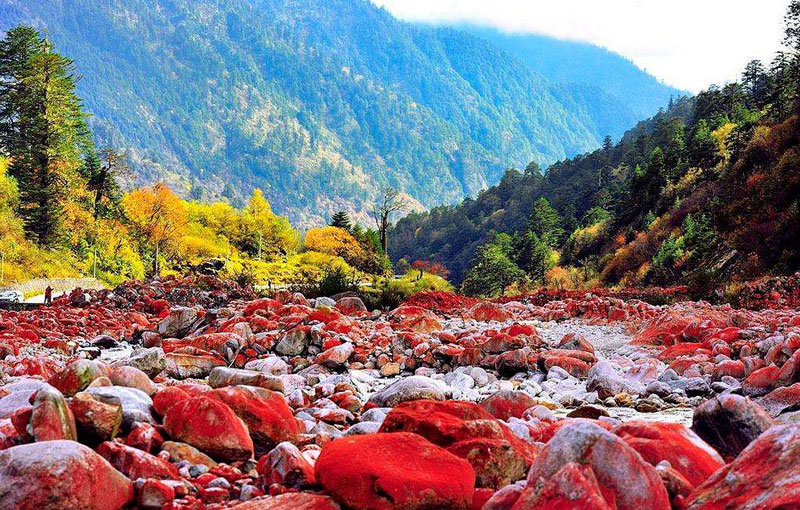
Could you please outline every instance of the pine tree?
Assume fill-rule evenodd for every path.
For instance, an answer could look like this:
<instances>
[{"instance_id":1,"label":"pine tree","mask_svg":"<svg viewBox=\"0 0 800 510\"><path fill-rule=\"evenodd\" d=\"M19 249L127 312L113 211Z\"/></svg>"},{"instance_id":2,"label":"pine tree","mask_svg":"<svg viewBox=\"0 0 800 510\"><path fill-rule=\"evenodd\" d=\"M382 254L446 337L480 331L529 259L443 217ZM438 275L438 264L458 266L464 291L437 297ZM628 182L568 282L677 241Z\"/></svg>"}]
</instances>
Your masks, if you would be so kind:
<instances>
[{"instance_id":1,"label":"pine tree","mask_svg":"<svg viewBox=\"0 0 800 510\"><path fill-rule=\"evenodd\" d=\"M606 135L603 142L603 149L606 154L610 153L610 152L613 147L613 141L610 135Z\"/></svg>"},{"instance_id":2,"label":"pine tree","mask_svg":"<svg viewBox=\"0 0 800 510\"><path fill-rule=\"evenodd\" d=\"M350 219L348 214L344 211L337 211L332 215L330 225L331 226L339 228L350 231L352 227L352 223Z\"/></svg>"},{"instance_id":3,"label":"pine tree","mask_svg":"<svg viewBox=\"0 0 800 510\"><path fill-rule=\"evenodd\" d=\"M544 284L546 272L553 267L553 253L550 246L534 232L530 230L522 234L515 236L513 240L513 259L516 264L529 275L532 281L540 281Z\"/></svg>"},{"instance_id":4,"label":"pine tree","mask_svg":"<svg viewBox=\"0 0 800 510\"><path fill-rule=\"evenodd\" d=\"M43 245L53 245L61 235L61 219L70 189L77 184L81 147L85 147L88 136L81 103L75 93L76 77L72 61L53 51L51 43L32 28L22 26L9 31L0 46L0 142L12 161L8 172L19 182L20 198L19 213L23 220L27 236Z\"/></svg>"},{"instance_id":5,"label":"pine tree","mask_svg":"<svg viewBox=\"0 0 800 510\"><path fill-rule=\"evenodd\" d=\"M532 215L528 219L528 230L534 233L546 244L552 248L558 247L562 241L564 236L563 220L558 213L550 204L546 198L542 197L534 203Z\"/></svg>"}]
</instances>

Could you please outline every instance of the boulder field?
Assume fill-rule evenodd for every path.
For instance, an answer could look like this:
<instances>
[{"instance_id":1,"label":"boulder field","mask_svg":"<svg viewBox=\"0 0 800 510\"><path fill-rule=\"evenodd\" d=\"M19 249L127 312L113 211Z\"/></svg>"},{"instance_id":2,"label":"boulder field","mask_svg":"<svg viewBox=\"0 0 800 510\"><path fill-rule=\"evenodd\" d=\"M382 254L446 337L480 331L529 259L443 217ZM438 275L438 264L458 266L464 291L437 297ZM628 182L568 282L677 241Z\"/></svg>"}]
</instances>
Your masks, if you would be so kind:
<instances>
[{"instance_id":1,"label":"boulder field","mask_svg":"<svg viewBox=\"0 0 800 510\"><path fill-rule=\"evenodd\" d=\"M784 306L737 308L687 301L661 306L605 293L541 293L534 296L481 301L445 293L420 294L390 312L369 311L357 297L311 299L284 290L263 298L229 281L204 277L128 283L112 291L73 292L50 305L25 311L0 311L0 509L327 510L486 510L617 509L695 510L800 508L800 311ZM754 290L750 301L764 302Z\"/></svg>"}]
</instances>

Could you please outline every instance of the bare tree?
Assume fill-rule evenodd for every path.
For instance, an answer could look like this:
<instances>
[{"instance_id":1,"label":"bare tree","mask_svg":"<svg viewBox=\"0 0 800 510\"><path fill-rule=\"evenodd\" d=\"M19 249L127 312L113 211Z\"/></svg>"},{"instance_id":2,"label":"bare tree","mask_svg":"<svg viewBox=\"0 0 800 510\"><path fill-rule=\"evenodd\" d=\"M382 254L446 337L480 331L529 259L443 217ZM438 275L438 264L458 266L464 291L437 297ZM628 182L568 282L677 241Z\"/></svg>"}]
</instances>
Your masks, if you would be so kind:
<instances>
[{"instance_id":1,"label":"bare tree","mask_svg":"<svg viewBox=\"0 0 800 510\"><path fill-rule=\"evenodd\" d=\"M407 208L409 204L407 199L402 196L396 189L387 186L382 191L373 206L372 214L378 230L380 239L381 246L384 252L388 254L388 241L387 234L390 218L393 213L403 211Z\"/></svg>"}]
</instances>

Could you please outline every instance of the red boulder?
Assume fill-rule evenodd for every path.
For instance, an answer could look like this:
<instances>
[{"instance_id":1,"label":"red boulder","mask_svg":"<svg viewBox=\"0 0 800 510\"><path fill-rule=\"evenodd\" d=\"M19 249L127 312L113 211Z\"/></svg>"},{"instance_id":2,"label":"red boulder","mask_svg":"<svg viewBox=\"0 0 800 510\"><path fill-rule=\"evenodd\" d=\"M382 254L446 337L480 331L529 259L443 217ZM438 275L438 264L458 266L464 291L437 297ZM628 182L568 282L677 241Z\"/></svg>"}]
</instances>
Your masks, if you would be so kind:
<instances>
[{"instance_id":1,"label":"red boulder","mask_svg":"<svg viewBox=\"0 0 800 510\"><path fill-rule=\"evenodd\" d=\"M225 461L247 460L253 456L253 443L246 424L228 406L216 399L203 396L199 396L178 402L169 409L164 418L164 428L172 438L187 443L212 456Z\"/></svg>"},{"instance_id":2,"label":"red boulder","mask_svg":"<svg viewBox=\"0 0 800 510\"><path fill-rule=\"evenodd\" d=\"M383 434L379 433L338 439L326 445L318 459L315 468L318 481L333 497L347 507L362 510L418 510L438 508L452 510L467 510L472 500L476 475L468 462L427 441L416 434L401 433Z\"/></svg>"},{"instance_id":3,"label":"red boulder","mask_svg":"<svg viewBox=\"0 0 800 510\"><path fill-rule=\"evenodd\" d=\"M773 426L747 447L734 461L715 473L691 494L687 504L688 510L713 510L726 509L749 510L787 510L793 508L800 508L800 428L795 424Z\"/></svg>"}]
</instances>

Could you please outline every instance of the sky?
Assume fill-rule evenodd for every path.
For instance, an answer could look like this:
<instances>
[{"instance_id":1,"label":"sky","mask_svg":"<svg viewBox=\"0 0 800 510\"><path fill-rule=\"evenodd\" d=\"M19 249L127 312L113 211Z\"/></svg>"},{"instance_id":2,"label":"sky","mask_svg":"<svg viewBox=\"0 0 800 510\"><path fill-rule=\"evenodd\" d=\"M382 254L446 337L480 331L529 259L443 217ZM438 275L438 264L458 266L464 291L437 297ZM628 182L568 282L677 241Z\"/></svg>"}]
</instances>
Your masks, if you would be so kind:
<instances>
[{"instance_id":1,"label":"sky","mask_svg":"<svg viewBox=\"0 0 800 510\"><path fill-rule=\"evenodd\" d=\"M596 44L621 54L666 83L696 93L712 84L721 84L738 78L746 63L757 58L769 62L780 47L783 31L783 17L790 0L371 0L376 4L386 8L397 17L404 20L440 24L467 22L496 28L513 33L533 33Z\"/></svg>"}]
</instances>

